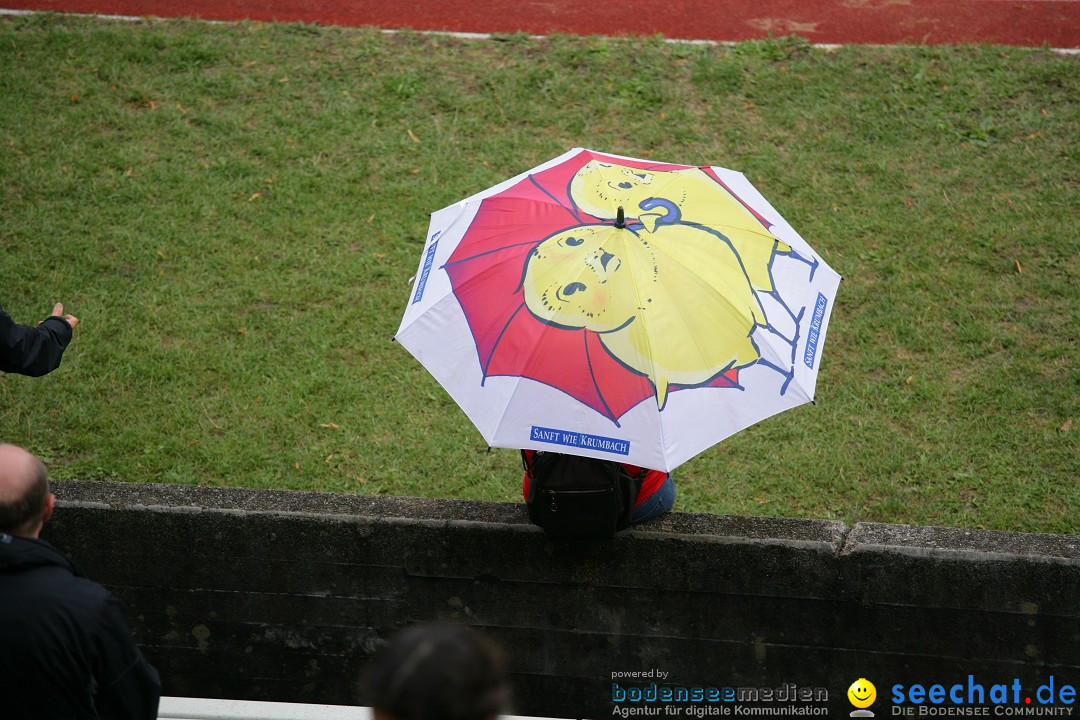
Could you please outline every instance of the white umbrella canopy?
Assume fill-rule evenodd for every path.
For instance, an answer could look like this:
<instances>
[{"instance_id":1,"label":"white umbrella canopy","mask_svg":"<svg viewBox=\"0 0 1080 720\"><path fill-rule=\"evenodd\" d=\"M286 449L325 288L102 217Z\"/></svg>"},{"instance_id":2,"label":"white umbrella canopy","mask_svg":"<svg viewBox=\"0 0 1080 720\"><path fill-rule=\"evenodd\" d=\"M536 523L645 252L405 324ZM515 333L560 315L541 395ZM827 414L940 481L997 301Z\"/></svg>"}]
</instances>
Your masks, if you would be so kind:
<instances>
[{"instance_id":1,"label":"white umbrella canopy","mask_svg":"<svg viewBox=\"0 0 1080 720\"><path fill-rule=\"evenodd\" d=\"M734 433L769 416L813 400L825 337L840 278L740 173L719 167L674 165L577 149L433 214L420 264L396 339L426 367L460 405L490 446L555 451L608 459L668 471Z\"/></svg>"}]
</instances>

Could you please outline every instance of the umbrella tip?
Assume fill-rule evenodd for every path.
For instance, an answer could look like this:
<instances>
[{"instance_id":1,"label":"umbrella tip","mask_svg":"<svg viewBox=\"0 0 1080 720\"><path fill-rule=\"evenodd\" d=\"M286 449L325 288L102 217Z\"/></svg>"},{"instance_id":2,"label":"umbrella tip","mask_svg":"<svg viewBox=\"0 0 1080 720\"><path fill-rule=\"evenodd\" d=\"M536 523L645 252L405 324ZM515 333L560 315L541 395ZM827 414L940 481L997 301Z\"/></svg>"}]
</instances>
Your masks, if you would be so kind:
<instances>
[{"instance_id":1,"label":"umbrella tip","mask_svg":"<svg viewBox=\"0 0 1080 720\"><path fill-rule=\"evenodd\" d=\"M619 206L617 212L617 217L615 223L615 227L620 228L626 228L625 215L623 206Z\"/></svg>"}]
</instances>

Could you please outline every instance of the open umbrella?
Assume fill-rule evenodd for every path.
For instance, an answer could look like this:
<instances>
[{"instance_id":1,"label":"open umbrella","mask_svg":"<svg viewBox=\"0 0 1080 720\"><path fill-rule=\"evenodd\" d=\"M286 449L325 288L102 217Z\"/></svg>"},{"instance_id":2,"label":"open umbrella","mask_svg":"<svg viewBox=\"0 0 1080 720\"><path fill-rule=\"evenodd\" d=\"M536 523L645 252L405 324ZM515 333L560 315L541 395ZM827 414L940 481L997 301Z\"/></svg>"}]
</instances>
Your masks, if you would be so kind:
<instances>
[{"instance_id":1,"label":"open umbrella","mask_svg":"<svg viewBox=\"0 0 1080 720\"><path fill-rule=\"evenodd\" d=\"M665 164L577 149L433 214L411 296L396 337L443 385L493 447L543 449L615 460L668 471L724 438L775 413L812 400L832 303L840 279L741 174L721 168Z\"/></svg>"}]
</instances>

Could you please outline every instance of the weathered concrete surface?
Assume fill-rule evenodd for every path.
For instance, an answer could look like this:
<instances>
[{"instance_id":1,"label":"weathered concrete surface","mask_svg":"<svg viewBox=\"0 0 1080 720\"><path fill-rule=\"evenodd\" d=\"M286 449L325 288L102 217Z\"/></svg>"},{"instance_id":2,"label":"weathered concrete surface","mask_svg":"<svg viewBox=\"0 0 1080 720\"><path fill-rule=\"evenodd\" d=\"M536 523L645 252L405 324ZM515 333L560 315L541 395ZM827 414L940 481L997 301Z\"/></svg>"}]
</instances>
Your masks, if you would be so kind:
<instances>
[{"instance_id":1,"label":"weathered concrete surface","mask_svg":"<svg viewBox=\"0 0 1080 720\"><path fill-rule=\"evenodd\" d=\"M521 505L180 486L67 482L55 487L61 505L44 536L125 601L137 639L163 675L165 694L335 704L362 703L354 681L368 656L396 629L420 621L457 620L479 627L506 648L519 714L558 716L610 716L612 673L656 668L669 673L667 683L688 686L820 687L828 690L830 715L848 715L847 686L862 676L877 683L881 708L893 683L959 683L971 675L988 685L1020 679L1031 692L1053 674L1061 682L1080 683L1080 537L1043 535L783 519L674 514L597 545L553 545L528 523Z\"/></svg>"}]
</instances>

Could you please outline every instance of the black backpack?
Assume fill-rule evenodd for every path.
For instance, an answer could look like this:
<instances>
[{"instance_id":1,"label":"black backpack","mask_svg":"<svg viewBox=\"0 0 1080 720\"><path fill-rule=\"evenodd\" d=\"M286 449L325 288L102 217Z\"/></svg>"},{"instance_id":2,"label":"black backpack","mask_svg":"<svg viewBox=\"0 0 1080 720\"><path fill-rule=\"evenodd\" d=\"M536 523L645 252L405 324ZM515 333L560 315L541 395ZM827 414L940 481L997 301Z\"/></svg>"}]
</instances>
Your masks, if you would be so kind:
<instances>
[{"instance_id":1,"label":"black backpack","mask_svg":"<svg viewBox=\"0 0 1080 720\"><path fill-rule=\"evenodd\" d=\"M642 470L641 477L633 478L619 462L541 451L535 451L530 469L523 450L522 457L527 473L531 470L530 490L527 505L531 522L543 528L548 538L563 540L594 540L611 538L618 531L628 526L631 513L646 470Z\"/></svg>"}]
</instances>

